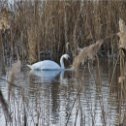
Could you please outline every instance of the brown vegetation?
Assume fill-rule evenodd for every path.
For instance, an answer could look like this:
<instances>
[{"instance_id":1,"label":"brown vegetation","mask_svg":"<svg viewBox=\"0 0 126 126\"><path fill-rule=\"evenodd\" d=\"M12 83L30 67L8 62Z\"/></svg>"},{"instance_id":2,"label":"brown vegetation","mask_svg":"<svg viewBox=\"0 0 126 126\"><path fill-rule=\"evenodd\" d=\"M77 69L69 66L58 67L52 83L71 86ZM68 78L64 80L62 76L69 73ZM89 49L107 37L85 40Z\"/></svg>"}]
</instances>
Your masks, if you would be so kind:
<instances>
[{"instance_id":1,"label":"brown vegetation","mask_svg":"<svg viewBox=\"0 0 126 126\"><path fill-rule=\"evenodd\" d=\"M90 45L91 46L85 47L82 49L81 50L79 54L77 54L79 55L75 57L73 62L73 66L72 67L76 69L77 67L78 69L82 61L84 62L88 59L92 59L93 61L93 59L97 54L97 53L99 50L103 42L103 40L100 40L95 43Z\"/></svg>"},{"instance_id":2,"label":"brown vegetation","mask_svg":"<svg viewBox=\"0 0 126 126\"><path fill-rule=\"evenodd\" d=\"M88 59L93 59L96 55L96 75L93 75L93 66L89 66L88 68L95 81L97 89L100 93L102 89L100 87L102 84L102 80L100 70L100 63L97 54L98 51L104 51L103 56L107 56L109 52L113 57L113 54L118 54L117 58L112 74L110 81L112 87L113 78L118 62L118 58L120 58L120 73L118 91L117 93L119 101L119 118L124 113L125 118L125 110L123 113L121 107L123 104L125 108L126 90L126 85L125 87L126 79L126 56L125 52L126 48L126 28L125 24L126 20L126 1L75 1L71 0L67 1L41 1L37 0L33 1L25 1L20 1L22 2L15 1L13 7L14 12L6 6L6 7L0 5L0 49L1 59L3 58L4 64L10 57L10 63L15 56L23 61L27 61L33 63L41 59L41 53L44 52L45 54L49 53L52 59L57 59L64 53L71 51L72 55L75 57L72 67L77 68L80 66L81 62L85 61ZM9 86L14 83L16 76L20 73L21 65L21 61L19 60L14 64L13 64L8 77ZM8 120L12 120L6 103L0 91L0 102L5 113L5 116L8 115ZM99 95L100 105L102 112L104 124L106 124L106 119L107 113L104 112L103 96ZM76 100L74 101L73 108L79 98L79 94L82 88L79 89ZM24 110L24 122L27 122L27 119L25 109ZM78 47L81 47L80 53L76 57ZM67 124L71 115L71 112L68 116ZM123 119L119 119L120 124ZM79 80L78 79L77 86L78 87ZM95 117L93 121L95 124ZM119 38L116 36L118 34ZM117 53L119 49L119 54ZM85 78L82 76L83 80Z\"/></svg>"},{"instance_id":3,"label":"brown vegetation","mask_svg":"<svg viewBox=\"0 0 126 126\"><path fill-rule=\"evenodd\" d=\"M9 72L8 79L9 80L7 80L9 84L14 84L15 76L16 76L20 73L21 69L21 61L19 59L17 62L12 64L12 67Z\"/></svg>"},{"instance_id":4,"label":"brown vegetation","mask_svg":"<svg viewBox=\"0 0 126 126\"><path fill-rule=\"evenodd\" d=\"M103 39L110 35L119 31L118 22L120 16L125 22L126 20L125 15L126 3L123 1L83 1L44 1L42 2L37 0L35 1L27 1L19 2L15 1L13 6L14 10L13 12L9 9L8 9L1 5L1 13L7 9L6 14L6 21L3 22L4 16L1 16L1 22L0 26L6 26L4 29L9 28L11 34L7 35L7 40L11 48L10 53L14 56L18 50L19 55L22 60L28 60L32 63L36 61L41 59L40 55L41 51L46 53L49 49L51 55L53 59L58 59L62 54L66 52L66 43L69 42L71 47L73 56L76 56L77 46L83 47L91 44L99 39ZM114 36L107 39L102 48L105 52L106 56L110 52L113 54L117 52L117 46L118 38ZM12 25L6 25L8 21ZM8 16L12 18L7 18ZM4 41L6 40L2 40L2 42Z\"/></svg>"}]
</instances>

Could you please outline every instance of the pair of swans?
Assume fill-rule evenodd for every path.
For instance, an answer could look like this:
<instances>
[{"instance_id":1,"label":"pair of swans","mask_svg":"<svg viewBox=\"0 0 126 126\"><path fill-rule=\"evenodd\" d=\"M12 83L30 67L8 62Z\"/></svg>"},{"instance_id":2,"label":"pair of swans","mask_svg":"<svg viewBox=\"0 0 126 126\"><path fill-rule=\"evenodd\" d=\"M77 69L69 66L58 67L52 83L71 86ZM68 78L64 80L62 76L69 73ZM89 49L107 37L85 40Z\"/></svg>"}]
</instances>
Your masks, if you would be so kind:
<instances>
[{"instance_id":1,"label":"pair of swans","mask_svg":"<svg viewBox=\"0 0 126 126\"><path fill-rule=\"evenodd\" d=\"M70 58L68 54L63 54L60 59L60 65L55 62L51 60L48 60L40 61L31 65L26 65L32 70L64 70L65 68L64 63L64 59L68 60Z\"/></svg>"}]
</instances>

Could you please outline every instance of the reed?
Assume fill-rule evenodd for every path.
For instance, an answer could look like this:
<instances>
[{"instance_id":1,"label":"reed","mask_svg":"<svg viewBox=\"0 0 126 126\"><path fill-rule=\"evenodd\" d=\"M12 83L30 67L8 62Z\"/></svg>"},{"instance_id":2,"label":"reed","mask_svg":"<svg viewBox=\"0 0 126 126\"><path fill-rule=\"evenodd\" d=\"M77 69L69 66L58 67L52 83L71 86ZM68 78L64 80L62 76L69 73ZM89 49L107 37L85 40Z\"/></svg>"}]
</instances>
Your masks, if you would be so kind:
<instances>
[{"instance_id":1,"label":"reed","mask_svg":"<svg viewBox=\"0 0 126 126\"><path fill-rule=\"evenodd\" d=\"M119 45L119 49L120 65L120 74L119 81L120 89L119 93L120 91L119 98L120 98L119 105L124 105L125 103L126 95L125 91L126 93L126 85L125 87L126 81L125 69L126 63L126 52L125 54L126 47L126 43L125 39L126 39L125 37L126 33L126 27L125 23L121 18L119 21L119 28L120 32L116 34L118 35L120 39L119 43L118 47ZM124 111L123 113L124 108L121 109L121 107L119 110L120 118L122 114L122 118L119 119L119 123L122 124L124 123L125 119L124 120L125 115Z\"/></svg>"},{"instance_id":2,"label":"reed","mask_svg":"<svg viewBox=\"0 0 126 126\"><path fill-rule=\"evenodd\" d=\"M82 50L81 48L80 54L79 52L78 56L76 56L73 62L73 63L72 67L76 69L79 68L80 65L83 60L84 62L88 59L94 60L93 59L97 54L97 53L99 50L103 42L103 40L100 40L95 43L83 48Z\"/></svg>"},{"instance_id":3,"label":"reed","mask_svg":"<svg viewBox=\"0 0 126 126\"><path fill-rule=\"evenodd\" d=\"M19 59L18 61L12 64L12 67L9 72L8 76L8 80L7 80L9 84L14 84L15 77L20 73L21 69L21 61Z\"/></svg>"},{"instance_id":4,"label":"reed","mask_svg":"<svg viewBox=\"0 0 126 126\"><path fill-rule=\"evenodd\" d=\"M119 21L119 28L120 32L118 34L120 39L119 44L119 48L120 62L120 80L118 80L122 83L121 84L122 87L120 88L125 90L126 89L125 86L125 78L124 80L125 76L125 55L126 43L125 39L126 31L126 26L123 20L121 18Z\"/></svg>"},{"instance_id":5,"label":"reed","mask_svg":"<svg viewBox=\"0 0 126 126\"><path fill-rule=\"evenodd\" d=\"M6 9L5 6L1 6L0 10L1 15L6 15L1 17L0 24L1 29L9 29L11 34L8 34L7 37L8 39L12 40L7 42L10 44L11 49L10 51L12 55L16 54L16 50L18 47L19 53L20 58L21 56L21 60L27 60L31 63L37 61L35 60L40 60L40 56L41 52L46 52L50 50L52 60L53 59L58 59L66 50L65 46L68 41L71 47L73 56L75 56L77 51L77 46L83 47L89 45L94 42L100 39L104 39L111 34L118 32L118 21L120 17L125 21L125 7L125 2L123 1L92 1L37 1L39 0L33 1L26 1L28 0L20 2L15 0L12 7L14 11L11 10L6 3L1 1L1 5L6 4ZM109 51L114 55L117 51L118 47L117 45L118 39L114 37L110 37L105 41L109 41L101 48L105 50L106 56ZM110 42L112 44L107 44ZM22 45L21 47L18 45Z\"/></svg>"},{"instance_id":6,"label":"reed","mask_svg":"<svg viewBox=\"0 0 126 126\"><path fill-rule=\"evenodd\" d=\"M38 58L36 57L38 56L37 53L37 43L35 43L36 38L35 35L36 35L33 30L29 30L28 33L28 48L29 46L28 52L29 56L27 57L29 57L29 61L32 63L36 62Z\"/></svg>"}]
</instances>

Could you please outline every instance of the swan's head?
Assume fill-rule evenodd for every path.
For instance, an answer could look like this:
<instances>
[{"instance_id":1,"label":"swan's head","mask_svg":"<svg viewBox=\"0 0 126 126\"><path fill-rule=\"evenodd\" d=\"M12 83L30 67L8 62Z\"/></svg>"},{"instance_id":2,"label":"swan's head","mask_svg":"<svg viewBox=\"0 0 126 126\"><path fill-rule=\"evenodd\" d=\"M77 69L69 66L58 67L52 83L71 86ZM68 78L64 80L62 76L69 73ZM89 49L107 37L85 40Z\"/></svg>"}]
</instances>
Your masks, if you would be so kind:
<instances>
[{"instance_id":1,"label":"swan's head","mask_svg":"<svg viewBox=\"0 0 126 126\"><path fill-rule=\"evenodd\" d=\"M67 54L63 54L65 55L61 56L67 60L71 57Z\"/></svg>"},{"instance_id":2,"label":"swan's head","mask_svg":"<svg viewBox=\"0 0 126 126\"><path fill-rule=\"evenodd\" d=\"M65 69L64 64L64 59L68 60L70 58L68 54L65 54L61 56L60 61L61 69Z\"/></svg>"}]
</instances>

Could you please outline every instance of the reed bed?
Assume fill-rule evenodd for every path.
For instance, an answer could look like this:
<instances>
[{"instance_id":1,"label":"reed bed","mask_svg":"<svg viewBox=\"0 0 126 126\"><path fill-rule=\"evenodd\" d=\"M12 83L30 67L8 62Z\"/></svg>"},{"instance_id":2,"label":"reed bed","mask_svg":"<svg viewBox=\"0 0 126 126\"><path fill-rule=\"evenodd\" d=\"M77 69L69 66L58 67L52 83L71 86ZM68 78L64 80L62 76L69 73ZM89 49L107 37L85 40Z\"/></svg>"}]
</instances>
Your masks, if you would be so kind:
<instances>
[{"instance_id":1,"label":"reed bed","mask_svg":"<svg viewBox=\"0 0 126 126\"><path fill-rule=\"evenodd\" d=\"M4 32L1 32L6 35L6 41L2 35L2 39L1 44L3 44L3 49L1 49L2 53L3 53L3 57L7 57L8 53L9 53L12 54L8 57L13 57L14 59L18 49L18 52L21 60L26 61L32 63L38 60L41 60L41 52L50 53L50 57L57 60L63 53L67 52L66 45L69 42L72 52L71 50L73 56L76 56L78 46L82 48L91 44L95 42L100 39L103 39L112 34L116 34L119 30L118 26L119 16L126 22L125 15L125 2L123 1L82 1L37 1L39 0L33 1L26 1L19 2L21 1L14 1L13 5L8 5L6 1L1 1L0 14L0 29ZM114 36L107 39L102 47L101 54L104 50L104 56L109 55L107 54L113 55L117 53L118 45L117 47L118 38ZM6 49L10 51L7 53L4 53ZM8 46L4 46L5 40Z\"/></svg>"}]
</instances>

